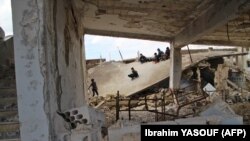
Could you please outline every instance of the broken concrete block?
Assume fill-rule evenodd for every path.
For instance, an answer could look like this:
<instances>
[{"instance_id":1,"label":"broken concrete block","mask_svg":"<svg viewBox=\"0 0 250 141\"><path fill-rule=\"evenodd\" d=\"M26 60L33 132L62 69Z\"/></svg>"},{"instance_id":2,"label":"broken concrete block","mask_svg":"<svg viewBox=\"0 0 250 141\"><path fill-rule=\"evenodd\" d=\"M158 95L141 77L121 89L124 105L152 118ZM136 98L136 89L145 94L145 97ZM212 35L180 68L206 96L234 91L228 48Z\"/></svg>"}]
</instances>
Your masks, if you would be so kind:
<instances>
[{"instance_id":1,"label":"broken concrete block","mask_svg":"<svg viewBox=\"0 0 250 141\"><path fill-rule=\"evenodd\" d=\"M235 115L234 111L230 108L230 106L219 98L216 99L218 100L216 100L212 103L207 106L207 109L206 109L202 112L199 114L202 116L220 115Z\"/></svg>"},{"instance_id":2,"label":"broken concrete block","mask_svg":"<svg viewBox=\"0 0 250 141\"><path fill-rule=\"evenodd\" d=\"M206 123L206 119L202 117L196 117L192 118L187 118L179 119L175 120L176 123L180 125L205 125Z\"/></svg>"},{"instance_id":3,"label":"broken concrete block","mask_svg":"<svg viewBox=\"0 0 250 141\"><path fill-rule=\"evenodd\" d=\"M119 120L116 124L111 126L108 130L109 141L120 141L126 139L137 139L133 141L139 141L137 137L135 136L139 136L140 138L140 124L139 122L125 121L121 121Z\"/></svg>"},{"instance_id":4,"label":"broken concrete block","mask_svg":"<svg viewBox=\"0 0 250 141\"><path fill-rule=\"evenodd\" d=\"M210 96L212 96L215 92L216 90L214 86L213 86L209 83L202 89Z\"/></svg>"},{"instance_id":5,"label":"broken concrete block","mask_svg":"<svg viewBox=\"0 0 250 141\"><path fill-rule=\"evenodd\" d=\"M140 141L141 139L140 138L141 134L139 133L126 133L128 134L124 134L122 137L122 141Z\"/></svg>"}]
</instances>

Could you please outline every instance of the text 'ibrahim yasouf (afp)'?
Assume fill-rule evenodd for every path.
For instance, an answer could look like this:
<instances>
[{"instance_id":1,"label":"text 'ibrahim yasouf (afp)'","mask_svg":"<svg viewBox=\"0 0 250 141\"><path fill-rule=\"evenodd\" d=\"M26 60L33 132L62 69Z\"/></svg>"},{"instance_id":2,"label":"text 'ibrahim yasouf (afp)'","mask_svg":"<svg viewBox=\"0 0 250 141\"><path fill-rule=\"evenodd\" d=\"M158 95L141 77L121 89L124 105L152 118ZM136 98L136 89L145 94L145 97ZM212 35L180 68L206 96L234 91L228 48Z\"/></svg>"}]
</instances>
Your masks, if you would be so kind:
<instances>
[{"instance_id":1,"label":"text 'ibrahim yasouf (afp)'","mask_svg":"<svg viewBox=\"0 0 250 141\"><path fill-rule=\"evenodd\" d=\"M250 126L244 125L153 125L149 124L151 125L141 125L141 141L145 141L149 139L154 139L154 138L160 141L162 141L168 139L176 139L180 138L185 137L185 139L189 138L190 139L200 141L200 139L205 139L209 138L210 139L214 139L217 141L223 140L224 141L228 141L234 139L236 139L242 141L249 141L250 139Z\"/></svg>"}]
</instances>

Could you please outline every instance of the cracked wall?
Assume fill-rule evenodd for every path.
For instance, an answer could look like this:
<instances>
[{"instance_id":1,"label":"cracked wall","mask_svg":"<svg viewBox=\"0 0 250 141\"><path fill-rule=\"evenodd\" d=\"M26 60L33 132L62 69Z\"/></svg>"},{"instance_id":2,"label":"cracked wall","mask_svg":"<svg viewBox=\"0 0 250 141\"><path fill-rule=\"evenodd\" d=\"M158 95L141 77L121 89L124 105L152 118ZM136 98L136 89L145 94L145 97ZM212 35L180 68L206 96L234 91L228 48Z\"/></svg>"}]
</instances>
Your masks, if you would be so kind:
<instances>
[{"instance_id":1,"label":"cracked wall","mask_svg":"<svg viewBox=\"0 0 250 141\"><path fill-rule=\"evenodd\" d=\"M64 3L58 1L57 12L53 13L56 18L55 31L56 29L56 40L57 42L55 56L57 59L56 65L58 70L58 77L60 77L60 81L56 84L60 85L57 90L62 92L57 94L60 96L59 102L60 102L59 106L62 111L69 110L67 109L83 106L84 95L83 80L83 74L82 69L83 71L82 60L83 60L82 53L82 44L83 28L80 19L76 18L82 15L77 14L74 1L72 2L65 0ZM60 12L64 10L66 12Z\"/></svg>"},{"instance_id":2,"label":"cracked wall","mask_svg":"<svg viewBox=\"0 0 250 141\"><path fill-rule=\"evenodd\" d=\"M86 70L83 55L83 28L81 20L82 14L81 8L83 3L79 0L74 0L70 1L66 0L45 0L41 1L37 0L26 0L18 1L12 0L14 37L16 72L16 77L19 113L19 120L21 125L21 140L51 141L60 140L59 134L70 133L69 125L56 113L87 105L86 104L85 97L86 87L83 70Z\"/></svg>"}]
</instances>

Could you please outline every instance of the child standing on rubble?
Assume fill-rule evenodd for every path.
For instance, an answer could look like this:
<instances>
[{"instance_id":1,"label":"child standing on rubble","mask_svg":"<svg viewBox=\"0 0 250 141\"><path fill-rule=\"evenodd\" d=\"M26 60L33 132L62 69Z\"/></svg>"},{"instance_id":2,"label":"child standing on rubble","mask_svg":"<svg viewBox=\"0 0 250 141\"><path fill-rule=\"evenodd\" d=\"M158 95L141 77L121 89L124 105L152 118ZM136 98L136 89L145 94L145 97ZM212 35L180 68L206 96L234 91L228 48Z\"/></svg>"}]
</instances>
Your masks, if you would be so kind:
<instances>
[{"instance_id":1,"label":"child standing on rubble","mask_svg":"<svg viewBox=\"0 0 250 141\"><path fill-rule=\"evenodd\" d=\"M91 83L89 87L88 86L88 90L91 86L92 87L93 97L94 97L96 93L97 97L99 95L97 85L95 81L93 80L95 79L91 79Z\"/></svg>"}]
</instances>

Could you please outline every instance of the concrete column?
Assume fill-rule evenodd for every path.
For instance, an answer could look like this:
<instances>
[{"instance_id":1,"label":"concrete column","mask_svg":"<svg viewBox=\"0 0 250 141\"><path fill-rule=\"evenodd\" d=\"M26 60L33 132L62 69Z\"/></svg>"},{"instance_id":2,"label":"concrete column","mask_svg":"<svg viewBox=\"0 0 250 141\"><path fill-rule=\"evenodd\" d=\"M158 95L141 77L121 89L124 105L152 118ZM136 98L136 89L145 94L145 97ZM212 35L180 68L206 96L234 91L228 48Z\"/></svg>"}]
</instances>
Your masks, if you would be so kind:
<instances>
[{"instance_id":1,"label":"concrete column","mask_svg":"<svg viewBox=\"0 0 250 141\"><path fill-rule=\"evenodd\" d=\"M242 64L243 70L247 70L247 63L248 57L249 56L246 55L242 56ZM242 48L242 52L247 52L247 48Z\"/></svg>"},{"instance_id":2,"label":"concrete column","mask_svg":"<svg viewBox=\"0 0 250 141\"><path fill-rule=\"evenodd\" d=\"M83 55L82 59L83 77L84 79L83 80L84 94L86 95L84 95L86 103L89 103L89 94L87 93L88 89L87 91L88 87L88 82L87 84L88 76L86 65L86 59L85 46L84 35L82 38L83 47L82 45L82 55Z\"/></svg>"},{"instance_id":3,"label":"concrete column","mask_svg":"<svg viewBox=\"0 0 250 141\"><path fill-rule=\"evenodd\" d=\"M175 48L173 47L173 43L170 44L171 49L170 56L170 78L169 87L172 89L178 89L180 88L180 84L182 68L182 61L181 48Z\"/></svg>"},{"instance_id":4,"label":"concrete column","mask_svg":"<svg viewBox=\"0 0 250 141\"><path fill-rule=\"evenodd\" d=\"M247 60L246 65L246 70L249 74L250 72L250 68L249 64L250 60L250 48L245 49L247 50L248 54L247 56L246 54L246 62Z\"/></svg>"},{"instance_id":5,"label":"concrete column","mask_svg":"<svg viewBox=\"0 0 250 141\"><path fill-rule=\"evenodd\" d=\"M244 68L245 65L244 64L246 63L245 58L244 56L239 56L241 55L237 56L236 61L237 66L239 66L239 68L243 70L245 67ZM244 52L244 48L243 47L239 47L238 49L237 47L238 52L240 53Z\"/></svg>"},{"instance_id":6,"label":"concrete column","mask_svg":"<svg viewBox=\"0 0 250 141\"><path fill-rule=\"evenodd\" d=\"M230 62L229 62L232 67L234 63L234 57L232 56L230 56L229 59Z\"/></svg>"},{"instance_id":7,"label":"concrete column","mask_svg":"<svg viewBox=\"0 0 250 141\"><path fill-rule=\"evenodd\" d=\"M29 0L12 0L14 39L14 47L16 75L16 79L18 102L18 107L21 137L21 141L54 141L58 140L71 141L83 140L85 138L95 141L100 140L100 128L103 115L88 107L85 99L86 89L86 75L84 71L86 71L86 65L83 58L85 53L83 49L83 35L82 12L84 3L80 0ZM78 111L86 120L88 125L78 123L75 129L70 122L65 119L64 113L73 111ZM83 128L90 125L92 127Z\"/></svg>"},{"instance_id":8,"label":"concrete column","mask_svg":"<svg viewBox=\"0 0 250 141\"><path fill-rule=\"evenodd\" d=\"M14 54L15 58L16 80L16 84L18 101L19 123L20 121L21 140L26 141L36 140L39 141L50 141L50 132L49 134L50 123L48 115L47 116L48 108L46 111L46 103L49 99L45 97L46 92L45 88L46 70L45 58L43 56L45 53L44 46L42 42L44 29L43 24L44 24L43 13L44 1L28 0L24 0L20 1L16 0L12 0L13 25L14 37ZM47 93L52 95L54 93Z\"/></svg>"},{"instance_id":9,"label":"concrete column","mask_svg":"<svg viewBox=\"0 0 250 141\"><path fill-rule=\"evenodd\" d=\"M239 60L238 56L235 56L235 63L238 67L239 61Z\"/></svg>"},{"instance_id":10,"label":"concrete column","mask_svg":"<svg viewBox=\"0 0 250 141\"><path fill-rule=\"evenodd\" d=\"M237 56L236 59L236 63L242 70L246 70L247 68L247 62L248 56L246 55L242 56ZM244 53L242 52L247 52L247 48L242 47L237 49L239 51L237 52Z\"/></svg>"}]
</instances>

